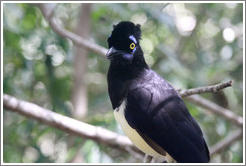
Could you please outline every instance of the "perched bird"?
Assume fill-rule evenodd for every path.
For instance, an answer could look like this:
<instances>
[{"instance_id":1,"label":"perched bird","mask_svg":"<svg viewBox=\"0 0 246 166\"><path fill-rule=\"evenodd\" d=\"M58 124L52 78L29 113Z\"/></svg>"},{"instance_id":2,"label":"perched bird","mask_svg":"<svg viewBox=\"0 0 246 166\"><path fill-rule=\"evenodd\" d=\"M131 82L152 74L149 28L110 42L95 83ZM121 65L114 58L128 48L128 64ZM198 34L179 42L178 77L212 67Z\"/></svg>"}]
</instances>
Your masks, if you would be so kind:
<instances>
[{"instance_id":1,"label":"perched bird","mask_svg":"<svg viewBox=\"0 0 246 166\"><path fill-rule=\"evenodd\" d=\"M120 125L125 133L133 143L137 147L146 154L158 158L165 156L171 156L176 162L199 163L210 162L209 151L201 130L196 120L192 117L180 96L172 86L146 64L140 44L141 32L140 25L127 21L123 21L114 26L112 33L107 40L109 48L106 57L110 60L110 64L107 77L108 83L108 90L113 109L116 120Z\"/></svg>"}]
</instances>

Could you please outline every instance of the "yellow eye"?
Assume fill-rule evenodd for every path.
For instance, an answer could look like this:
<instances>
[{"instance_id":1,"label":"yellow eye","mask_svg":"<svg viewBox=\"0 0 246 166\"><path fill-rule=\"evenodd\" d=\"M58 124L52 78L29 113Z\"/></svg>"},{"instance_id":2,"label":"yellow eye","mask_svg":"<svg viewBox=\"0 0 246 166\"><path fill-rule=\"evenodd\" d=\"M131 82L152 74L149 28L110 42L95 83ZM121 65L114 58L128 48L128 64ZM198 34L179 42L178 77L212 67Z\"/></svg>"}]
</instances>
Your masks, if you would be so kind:
<instances>
[{"instance_id":1,"label":"yellow eye","mask_svg":"<svg viewBox=\"0 0 246 166\"><path fill-rule=\"evenodd\" d=\"M134 49L135 48L135 44L133 43L130 44L130 49Z\"/></svg>"}]
</instances>

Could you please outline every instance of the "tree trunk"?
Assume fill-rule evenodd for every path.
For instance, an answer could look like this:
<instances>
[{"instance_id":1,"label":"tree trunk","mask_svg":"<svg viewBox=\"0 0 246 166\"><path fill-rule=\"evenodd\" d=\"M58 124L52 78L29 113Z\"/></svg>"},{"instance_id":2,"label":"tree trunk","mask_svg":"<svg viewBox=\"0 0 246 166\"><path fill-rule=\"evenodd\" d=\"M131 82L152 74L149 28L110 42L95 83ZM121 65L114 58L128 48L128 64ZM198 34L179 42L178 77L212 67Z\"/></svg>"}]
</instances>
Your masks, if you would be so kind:
<instances>
[{"instance_id":1,"label":"tree trunk","mask_svg":"<svg viewBox=\"0 0 246 166\"><path fill-rule=\"evenodd\" d=\"M72 96L73 112L72 114L74 118L82 120L87 114L87 108L88 104L87 95L87 86L85 78L85 76L87 69L87 54L88 54L87 50L81 47L79 47L75 46L74 68L74 83L73 87ZM90 31L91 24L90 20L91 8L92 4L91 4L85 3L87 4L82 4L81 7L79 17L80 19L75 31L78 35L84 37L84 38L88 38Z\"/></svg>"}]
</instances>

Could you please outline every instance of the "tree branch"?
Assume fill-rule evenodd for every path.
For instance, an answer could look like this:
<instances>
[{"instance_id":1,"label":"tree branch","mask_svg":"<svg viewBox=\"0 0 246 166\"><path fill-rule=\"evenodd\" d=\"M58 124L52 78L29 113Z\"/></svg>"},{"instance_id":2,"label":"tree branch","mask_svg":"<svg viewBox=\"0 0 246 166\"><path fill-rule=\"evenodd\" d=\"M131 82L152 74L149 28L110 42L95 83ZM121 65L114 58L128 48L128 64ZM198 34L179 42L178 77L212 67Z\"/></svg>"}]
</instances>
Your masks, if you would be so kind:
<instances>
[{"instance_id":1,"label":"tree branch","mask_svg":"<svg viewBox=\"0 0 246 166\"><path fill-rule=\"evenodd\" d=\"M46 124L62 130L69 133L77 135L84 138L91 139L102 144L121 149L130 153L138 158L143 159L144 154L136 148L126 136L122 136L108 130L104 129L100 127L93 126L71 118L64 116L43 108L35 104L20 100L7 94L3 94L3 107L9 110L34 119ZM211 155L218 153L225 148L231 145L231 144L242 136L242 129L239 130L231 134L217 143L211 147ZM220 110L219 113L215 111L217 114L221 114L223 117L227 117L228 120L232 120L236 124L242 126L242 119L236 115L232 115L232 112L225 109L226 110ZM198 101L199 104L202 100L203 105L212 105L215 103L207 103L203 101L207 99L199 99L193 101ZM194 95L187 98L189 99L199 97L198 95ZM214 112L214 109L207 109L209 110ZM225 114L222 113L225 112Z\"/></svg>"},{"instance_id":2,"label":"tree branch","mask_svg":"<svg viewBox=\"0 0 246 166\"><path fill-rule=\"evenodd\" d=\"M241 127L243 127L243 119L242 117L237 115L233 112L214 103L198 95L195 95L187 97L188 100L203 108L207 109L207 110L220 116L232 122L238 126Z\"/></svg>"},{"instance_id":3,"label":"tree branch","mask_svg":"<svg viewBox=\"0 0 246 166\"><path fill-rule=\"evenodd\" d=\"M6 94L3 94L3 107L11 111L16 112L27 117L29 117L39 121L50 126L57 128L72 134L77 135L84 138L91 139L95 141L103 144L109 146L121 149L128 152L133 152L137 153L143 157L144 157L143 153L138 150L126 136L118 135L115 133L101 127L96 127L68 117L58 114L54 112L41 107L35 104L21 100Z\"/></svg>"},{"instance_id":4,"label":"tree branch","mask_svg":"<svg viewBox=\"0 0 246 166\"><path fill-rule=\"evenodd\" d=\"M222 107L198 95L193 95L195 94L199 94L209 92L215 93L227 87L233 86L232 85L232 80L226 82L214 85L201 87L185 90L181 90L179 89L177 90L180 94L183 97L187 97L188 100L206 109L223 117L237 125L241 127L243 126L243 119L242 117L235 114L235 113L228 109ZM189 96L192 95L194 96Z\"/></svg>"},{"instance_id":5,"label":"tree branch","mask_svg":"<svg viewBox=\"0 0 246 166\"><path fill-rule=\"evenodd\" d=\"M242 129L239 129L233 132L223 139L214 145L210 148L210 154L211 156L217 153L220 153L222 150L230 145L235 141L241 138L243 134L243 133Z\"/></svg>"},{"instance_id":6,"label":"tree branch","mask_svg":"<svg viewBox=\"0 0 246 166\"><path fill-rule=\"evenodd\" d=\"M177 90L180 94L183 98L184 97L195 94L199 94L209 92L215 93L222 89L226 88L227 87L232 86L232 82L234 81L231 80L223 83L222 83L214 85L201 87L197 88L190 89L186 90L180 90L182 89Z\"/></svg>"},{"instance_id":7,"label":"tree branch","mask_svg":"<svg viewBox=\"0 0 246 166\"><path fill-rule=\"evenodd\" d=\"M75 43L76 45L81 46L105 58L106 58L106 54L107 50L106 48L96 44L97 43L92 42L87 39L85 39L74 33L67 30L63 28L59 25L58 24L56 20L53 16L54 11L51 10L55 8L52 8L48 6L51 4L36 4L39 8L43 14L45 18L54 32L55 32L61 36L69 39Z\"/></svg>"}]
</instances>

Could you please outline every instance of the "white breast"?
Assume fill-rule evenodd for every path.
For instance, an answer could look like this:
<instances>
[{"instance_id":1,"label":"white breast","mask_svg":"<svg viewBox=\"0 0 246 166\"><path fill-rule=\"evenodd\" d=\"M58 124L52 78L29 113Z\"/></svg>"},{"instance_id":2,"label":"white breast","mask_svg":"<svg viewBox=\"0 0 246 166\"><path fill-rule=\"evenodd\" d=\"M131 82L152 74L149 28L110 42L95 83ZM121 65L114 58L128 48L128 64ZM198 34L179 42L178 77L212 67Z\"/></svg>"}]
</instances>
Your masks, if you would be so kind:
<instances>
[{"instance_id":1,"label":"white breast","mask_svg":"<svg viewBox=\"0 0 246 166\"><path fill-rule=\"evenodd\" d=\"M119 108L116 108L114 111L114 115L116 120L120 125L122 128L124 132L129 138L137 148L138 148L145 153L151 156L156 157L163 157L162 155L158 153L146 143L142 137L138 134L136 130L131 127L127 122L124 115L124 111L126 106L126 101L123 101Z\"/></svg>"}]
</instances>

